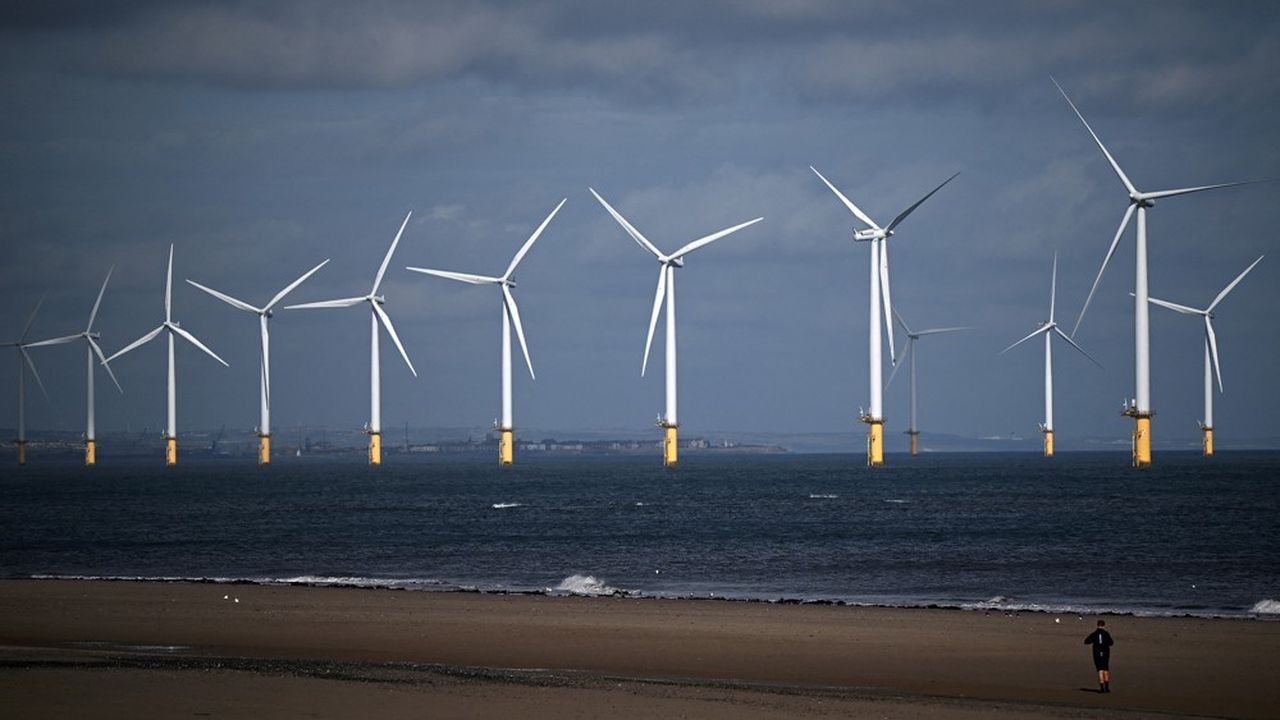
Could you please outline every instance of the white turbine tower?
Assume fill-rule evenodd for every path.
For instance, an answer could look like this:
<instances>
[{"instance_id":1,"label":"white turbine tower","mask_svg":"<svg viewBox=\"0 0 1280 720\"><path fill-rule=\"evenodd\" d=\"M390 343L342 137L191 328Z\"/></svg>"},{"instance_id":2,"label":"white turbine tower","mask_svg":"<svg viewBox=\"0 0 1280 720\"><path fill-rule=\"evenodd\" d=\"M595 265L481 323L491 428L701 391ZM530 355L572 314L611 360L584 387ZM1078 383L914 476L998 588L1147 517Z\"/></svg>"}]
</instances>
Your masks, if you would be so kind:
<instances>
[{"instance_id":1,"label":"white turbine tower","mask_svg":"<svg viewBox=\"0 0 1280 720\"><path fill-rule=\"evenodd\" d=\"M263 307L259 308L188 279L188 283L235 308L255 315L259 318L260 334L260 422L257 432L259 439L258 460L259 464L270 464L270 352L269 319L273 316L272 308L313 274L329 262L327 258L280 291Z\"/></svg>"},{"instance_id":2,"label":"white turbine tower","mask_svg":"<svg viewBox=\"0 0 1280 720\"><path fill-rule=\"evenodd\" d=\"M95 356L102 365L121 394L123 391L112 371L102 350L97 341L100 337L99 333L93 331L93 325L113 269L109 269L93 307L85 330L78 334L56 338L31 344L27 347L46 346L64 344L83 339L86 343L87 405L87 420L85 438L85 466L96 465L95 391Z\"/></svg>"},{"instance_id":3,"label":"white turbine tower","mask_svg":"<svg viewBox=\"0 0 1280 720\"><path fill-rule=\"evenodd\" d=\"M678 461L677 366L676 337L675 280L674 270L683 266L683 256L730 234L761 221L762 217L719 231L688 243L670 255L661 252L612 207L594 190L594 189L588 188L610 214L639 245L654 255L660 264L659 277L649 325L641 374L645 374L649 352L659 315L665 302L666 307L665 330L666 412L658 421L658 426L665 429L663 448L664 465L673 466Z\"/></svg>"},{"instance_id":4,"label":"white turbine tower","mask_svg":"<svg viewBox=\"0 0 1280 720\"><path fill-rule=\"evenodd\" d=\"M501 277L494 277L407 266L408 270L472 284L488 284L497 285L501 292L502 308L501 421L497 428L500 432L499 451L499 464L508 465L513 464L513 427L511 345L510 331L513 323L531 376L536 379L526 342L518 308L511 289L517 286L512 276L522 259L568 199L564 198L552 211L518 251Z\"/></svg>"},{"instance_id":5,"label":"white turbine tower","mask_svg":"<svg viewBox=\"0 0 1280 720\"><path fill-rule=\"evenodd\" d=\"M1100 368L1102 366L1061 330L1055 320L1057 256L1055 252L1051 285L1051 295L1048 321L1044 322L1033 332L1004 349L999 354L1003 354L1040 334L1044 334L1045 360L1045 372L1044 376L1045 392L1045 418L1040 427L1044 437L1043 446L1045 457L1052 457L1054 453L1053 392L1052 357L1052 337L1054 333Z\"/></svg>"},{"instance_id":6,"label":"white turbine tower","mask_svg":"<svg viewBox=\"0 0 1280 720\"><path fill-rule=\"evenodd\" d=\"M1219 391L1223 391L1216 336L1212 323L1215 309L1229 293L1264 257L1260 256L1217 295L1206 309L1198 309L1154 298L1148 298L1151 303L1183 314L1202 317L1205 331L1204 350L1204 417L1200 425L1203 435L1202 446L1205 457L1214 455L1213 424L1213 378L1216 374Z\"/></svg>"},{"instance_id":7,"label":"white turbine tower","mask_svg":"<svg viewBox=\"0 0 1280 720\"><path fill-rule=\"evenodd\" d=\"M917 392L916 357L915 346L918 339L925 336L961 331L971 329L969 326L936 328L914 331L910 329L898 312L894 310L893 315L908 337L908 343L903 355L898 357L894 363L892 371L886 383L886 389L892 381L905 358L910 357L909 414L909 428L906 432L910 439L910 455L915 457L918 453Z\"/></svg>"},{"instance_id":8,"label":"white turbine tower","mask_svg":"<svg viewBox=\"0 0 1280 720\"><path fill-rule=\"evenodd\" d=\"M858 419L868 425L867 446L867 464L873 467L883 464L883 396L881 334L881 300L883 299L883 330L888 336L891 362L896 360L891 316L892 312L887 247L887 239L893 235L897 226L926 200L956 177L959 173L954 174L919 200L901 212L885 227L880 226L854 204L815 168L809 167L859 220L866 225L866 229L854 228L853 241L858 242L865 241L870 243L869 338L869 410Z\"/></svg>"},{"instance_id":9,"label":"white turbine tower","mask_svg":"<svg viewBox=\"0 0 1280 720\"><path fill-rule=\"evenodd\" d=\"M32 344L26 342L26 337L45 298L41 297L30 315L18 340L1 344L0 347L14 347L18 353L18 423L16 444L18 465L26 465L25 403L25 376L26 368L30 369L44 397L48 400L48 395L39 376L33 361L26 348Z\"/></svg>"},{"instance_id":10,"label":"white turbine tower","mask_svg":"<svg viewBox=\"0 0 1280 720\"><path fill-rule=\"evenodd\" d=\"M413 375L417 374L386 312L382 307L386 298L377 294L393 254L412 215L411 210L406 216L379 268L369 293L364 296L286 306L287 309L340 308L352 307L367 302L371 309L370 366L371 407L369 424L366 431L369 436L368 460L371 465L381 465L381 412L379 338L379 322L383 325Z\"/></svg>"},{"instance_id":11,"label":"white turbine tower","mask_svg":"<svg viewBox=\"0 0 1280 720\"><path fill-rule=\"evenodd\" d=\"M175 465L177 461L176 438L176 383L175 360L175 337L181 337L227 367L227 363L172 319L172 270L174 249L171 243L166 280L165 299L165 320L161 325L104 360L105 364L151 341L162 333L166 333L168 343L167 402L166 461L167 465Z\"/></svg>"},{"instance_id":12,"label":"white turbine tower","mask_svg":"<svg viewBox=\"0 0 1280 720\"><path fill-rule=\"evenodd\" d=\"M1124 413L1135 418L1132 446L1132 462L1135 467L1144 468L1151 464L1151 418L1153 414L1150 398L1150 365L1146 211L1153 206L1156 200L1209 190L1251 184L1251 180L1152 192L1140 192L1127 176L1056 80L1053 82L1086 128L1124 186L1128 197L1128 206L1074 327L1072 337L1076 334L1095 292L1125 230L1136 209L1137 223L1135 286L1135 401L1132 407L1127 407Z\"/></svg>"}]
</instances>

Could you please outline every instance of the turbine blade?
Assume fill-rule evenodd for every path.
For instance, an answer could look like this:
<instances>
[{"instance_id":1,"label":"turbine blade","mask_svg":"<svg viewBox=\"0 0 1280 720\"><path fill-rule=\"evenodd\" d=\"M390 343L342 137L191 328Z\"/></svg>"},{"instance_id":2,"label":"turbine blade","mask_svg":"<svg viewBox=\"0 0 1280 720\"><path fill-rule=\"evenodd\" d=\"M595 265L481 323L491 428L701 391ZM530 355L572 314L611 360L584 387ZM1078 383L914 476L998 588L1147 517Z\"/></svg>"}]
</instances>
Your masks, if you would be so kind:
<instances>
[{"instance_id":1,"label":"turbine blade","mask_svg":"<svg viewBox=\"0 0 1280 720\"><path fill-rule=\"evenodd\" d=\"M647 362L656 325L664 301L667 279L668 265L664 264L660 266L660 273L649 325L642 365L642 378L647 370Z\"/></svg>"},{"instance_id":2,"label":"turbine blade","mask_svg":"<svg viewBox=\"0 0 1280 720\"><path fill-rule=\"evenodd\" d=\"M918 337L921 337L929 335L946 333L974 329L970 326L958 326L956 327L952 327L936 328L919 331L914 334Z\"/></svg>"},{"instance_id":3,"label":"turbine blade","mask_svg":"<svg viewBox=\"0 0 1280 720\"><path fill-rule=\"evenodd\" d=\"M1217 295L1206 311L1211 313L1216 307L1227 295L1265 256L1260 256Z\"/></svg>"},{"instance_id":4,"label":"turbine blade","mask_svg":"<svg viewBox=\"0 0 1280 720\"><path fill-rule=\"evenodd\" d=\"M1200 192L1209 190L1241 186L1266 182L1265 180L1254 180L1250 181L1241 181L1178 189L1146 193L1142 194L1145 199L1153 200Z\"/></svg>"},{"instance_id":5,"label":"turbine blade","mask_svg":"<svg viewBox=\"0 0 1280 720\"><path fill-rule=\"evenodd\" d=\"M301 276L274 296L264 307L263 312L268 311L313 274L330 262L330 260L326 259Z\"/></svg>"},{"instance_id":6,"label":"turbine blade","mask_svg":"<svg viewBox=\"0 0 1280 720\"><path fill-rule=\"evenodd\" d=\"M91 331L106 288L115 266L111 266L108 271L95 302L86 328L86 333Z\"/></svg>"},{"instance_id":7,"label":"turbine blade","mask_svg":"<svg viewBox=\"0 0 1280 720\"><path fill-rule=\"evenodd\" d=\"M611 206L592 188L589 187L589 190L611 215L636 242L660 259L664 256L658 249Z\"/></svg>"},{"instance_id":8,"label":"turbine blade","mask_svg":"<svg viewBox=\"0 0 1280 720\"><path fill-rule=\"evenodd\" d=\"M417 373L404 348L393 326L389 317L383 309L376 303L371 303L372 308L393 341L414 377L417 377Z\"/></svg>"},{"instance_id":9,"label":"turbine blade","mask_svg":"<svg viewBox=\"0 0 1280 720\"><path fill-rule=\"evenodd\" d=\"M1131 193L1139 193L1094 131L1057 81L1051 76L1052 80L1077 116L1085 126L1125 187Z\"/></svg>"},{"instance_id":10,"label":"turbine blade","mask_svg":"<svg viewBox=\"0 0 1280 720\"><path fill-rule=\"evenodd\" d=\"M903 329L904 331L909 337L913 335L912 331L910 329L905 322L899 313L895 310L893 311L893 315L897 320L899 324Z\"/></svg>"},{"instance_id":11,"label":"turbine blade","mask_svg":"<svg viewBox=\"0 0 1280 720\"><path fill-rule=\"evenodd\" d=\"M37 314L45 299L45 295L42 294L28 318L27 322L24 326L23 331L16 345L22 344L26 337L32 325Z\"/></svg>"},{"instance_id":12,"label":"turbine blade","mask_svg":"<svg viewBox=\"0 0 1280 720\"><path fill-rule=\"evenodd\" d=\"M1054 326L1046 324L1019 340L1015 342L998 353L998 355L1002 355L1017 346L1029 340L1042 333L1050 331Z\"/></svg>"},{"instance_id":13,"label":"turbine blade","mask_svg":"<svg viewBox=\"0 0 1280 720\"><path fill-rule=\"evenodd\" d=\"M166 278L165 303L165 316L166 322L171 321L172 289L172 270L174 250L174 244L171 245L168 262L168 266Z\"/></svg>"},{"instance_id":14,"label":"turbine blade","mask_svg":"<svg viewBox=\"0 0 1280 720\"><path fill-rule=\"evenodd\" d=\"M146 334L102 361L105 364L125 354L150 341L156 337L165 329L166 325L161 325L152 331Z\"/></svg>"},{"instance_id":15,"label":"turbine blade","mask_svg":"<svg viewBox=\"0 0 1280 720\"><path fill-rule=\"evenodd\" d=\"M1104 367L1100 363L1085 351L1073 340L1057 326L1053 324L1052 328L1059 336L1093 363L1100 368Z\"/></svg>"},{"instance_id":16,"label":"turbine blade","mask_svg":"<svg viewBox=\"0 0 1280 720\"><path fill-rule=\"evenodd\" d=\"M76 334L78 335L64 336L31 343L22 343L19 347L35 347L65 344L73 341L85 336L82 334Z\"/></svg>"},{"instance_id":17,"label":"turbine blade","mask_svg":"<svg viewBox=\"0 0 1280 720\"><path fill-rule=\"evenodd\" d=\"M1114 255L1121 237L1133 214L1135 205L1131 203L1126 210L1121 223L1115 235L1094 282L1073 328L1071 335L1075 335L1091 302L1108 264Z\"/></svg>"},{"instance_id":18,"label":"turbine blade","mask_svg":"<svg viewBox=\"0 0 1280 720\"><path fill-rule=\"evenodd\" d=\"M502 278L476 275L456 272L414 267L406 267L407 270L468 283L473 284L493 284L502 282Z\"/></svg>"},{"instance_id":19,"label":"turbine blade","mask_svg":"<svg viewBox=\"0 0 1280 720\"><path fill-rule=\"evenodd\" d=\"M508 285L502 285L502 289L503 299L513 324L532 379L536 380L536 376L533 369L526 341L518 308L513 295Z\"/></svg>"},{"instance_id":20,"label":"turbine blade","mask_svg":"<svg viewBox=\"0 0 1280 720\"><path fill-rule=\"evenodd\" d=\"M104 354L100 346L91 338L87 338L90 345L102 365L117 388L120 393L123 394L123 390L110 367Z\"/></svg>"},{"instance_id":21,"label":"turbine blade","mask_svg":"<svg viewBox=\"0 0 1280 720\"><path fill-rule=\"evenodd\" d=\"M907 358L914 350L915 338L909 338L908 343L903 355L892 363L892 370L890 375L885 384L886 391L892 383L899 369L904 363Z\"/></svg>"},{"instance_id":22,"label":"turbine blade","mask_svg":"<svg viewBox=\"0 0 1280 720\"><path fill-rule=\"evenodd\" d=\"M567 202L567 198L563 198L559 203L539 226L519 250L512 260L503 276L504 279L509 279L512 275L520 262L560 209Z\"/></svg>"},{"instance_id":23,"label":"turbine blade","mask_svg":"<svg viewBox=\"0 0 1280 720\"><path fill-rule=\"evenodd\" d=\"M915 203L901 212L891 222L885 230L892 231L916 209L934 194L960 174L961 173L957 172L951 176Z\"/></svg>"},{"instance_id":24,"label":"turbine blade","mask_svg":"<svg viewBox=\"0 0 1280 720\"><path fill-rule=\"evenodd\" d=\"M860 209L834 186L830 181L812 166L809 167L845 205L855 216L870 228L878 230L882 229L873 221Z\"/></svg>"},{"instance_id":25,"label":"turbine blade","mask_svg":"<svg viewBox=\"0 0 1280 720\"><path fill-rule=\"evenodd\" d=\"M1149 303L1187 315L1206 315L1206 311L1199 310L1186 306L1150 297L1148 299ZM1133 292L1129 294L1133 297Z\"/></svg>"},{"instance_id":26,"label":"turbine blade","mask_svg":"<svg viewBox=\"0 0 1280 720\"><path fill-rule=\"evenodd\" d=\"M891 360L896 358L894 331L892 323L892 312L891 295L889 281L889 272L887 255L888 243L884 240L877 240L880 244L879 271L881 283L882 307L884 315L885 331L887 336Z\"/></svg>"},{"instance_id":27,"label":"turbine blade","mask_svg":"<svg viewBox=\"0 0 1280 720\"><path fill-rule=\"evenodd\" d=\"M373 284L370 295L376 295L395 250L412 215L412 211L408 211L405 218L381 264Z\"/></svg>"},{"instance_id":28,"label":"turbine blade","mask_svg":"<svg viewBox=\"0 0 1280 720\"><path fill-rule=\"evenodd\" d=\"M174 324L170 324L168 328L203 351L211 357L227 367L230 367L224 360L198 340L194 335L182 328Z\"/></svg>"},{"instance_id":29,"label":"turbine blade","mask_svg":"<svg viewBox=\"0 0 1280 720\"><path fill-rule=\"evenodd\" d=\"M368 301L368 297L358 297L354 298L349 298L300 304L285 306L285 309L306 309L329 308L340 308L351 307L359 304Z\"/></svg>"},{"instance_id":30,"label":"turbine blade","mask_svg":"<svg viewBox=\"0 0 1280 720\"><path fill-rule=\"evenodd\" d=\"M24 346L18 346L23 359L29 368L42 394L49 403L50 398L31 357Z\"/></svg>"},{"instance_id":31,"label":"turbine blade","mask_svg":"<svg viewBox=\"0 0 1280 720\"><path fill-rule=\"evenodd\" d=\"M1204 320L1205 322L1206 338L1208 342L1211 356L1220 392L1224 392L1220 369L1218 350L1216 340L1216 335L1212 326L1211 319L1206 315Z\"/></svg>"},{"instance_id":32,"label":"turbine blade","mask_svg":"<svg viewBox=\"0 0 1280 720\"><path fill-rule=\"evenodd\" d=\"M689 243L672 254L671 259L678 259L691 252L699 248L709 244L717 240L763 220L763 216L717 232Z\"/></svg>"},{"instance_id":33,"label":"turbine blade","mask_svg":"<svg viewBox=\"0 0 1280 720\"><path fill-rule=\"evenodd\" d=\"M187 278L186 282L212 296L237 309L256 314L262 312L257 308L233 297L207 287Z\"/></svg>"},{"instance_id":34,"label":"turbine blade","mask_svg":"<svg viewBox=\"0 0 1280 720\"><path fill-rule=\"evenodd\" d=\"M1051 299L1049 313L1049 322L1052 323L1055 321L1056 289L1056 275L1058 255L1055 251L1053 264L1051 284Z\"/></svg>"}]
</instances>

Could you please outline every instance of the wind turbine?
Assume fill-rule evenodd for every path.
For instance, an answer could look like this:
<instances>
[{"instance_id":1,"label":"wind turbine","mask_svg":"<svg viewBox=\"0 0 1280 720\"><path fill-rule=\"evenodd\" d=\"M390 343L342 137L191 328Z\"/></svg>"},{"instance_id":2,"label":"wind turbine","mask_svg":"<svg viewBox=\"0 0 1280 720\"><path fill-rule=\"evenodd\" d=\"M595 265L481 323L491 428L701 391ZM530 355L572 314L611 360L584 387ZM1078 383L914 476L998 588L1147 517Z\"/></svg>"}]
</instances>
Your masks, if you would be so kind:
<instances>
[{"instance_id":1,"label":"wind turbine","mask_svg":"<svg viewBox=\"0 0 1280 720\"><path fill-rule=\"evenodd\" d=\"M664 254L614 209L593 188L588 189L610 214L639 245L654 255L660 264L659 276L649 325L641 374L645 374L650 349L659 314L665 301L666 308L665 331L666 413L658 419L658 426L664 428L663 458L665 466L674 466L678 459L677 371L675 296L675 269L684 267L683 257L689 253L737 231L761 221L762 217L719 231L688 243L670 255Z\"/></svg>"},{"instance_id":2,"label":"wind turbine","mask_svg":"<svg viewBox=\"0 0 1280 720\"><path fill-rule=\"evenodd\" d=\"M1127 192L1128 206L1074 327L1071 336L1076 334L1095 292L1125 230L1136 209L1137 223L1135 286L1135 402L1123 412L1135 419L1132 446L1132 462L1135 467L1144 468L1151 464L1151 418L1153 414L1150 398L1150 366L1147 239L1146 224L1146 212L1157 200L1209 190L1251 184L1256 181L1233 182L1153 192L1140 192L1130 180L1056 80L1051 77L1055 85L1084 125L1107 160Z\"/></svg>"},{"instance_id":3,"label":"wind turbine","mask_svg":"<svg viewBox=\"0 0 1280 720\"><path fill-rule=\"evenodd\" d=\"M386 300L378 292L392 256L412 215L411 210L405 218L378 270L370 292L364 296L286 306L287 309L340 308L352 307L367 302L371 310L371 326L370 346L371 368L370 376L371 398L370 420L366 432L369 436L368 460L371 465L381 465L381 440L379 322L383 325L415 378L417 374L386 312L382 307Z\"/></svg>"},{"instance_id":4,"label":"wind turbine","mask_svg":"<svg viewBox=\"0 0 1280 720\"><path fill-rule=\"evenodd\" d=\"M968 326L936 328L914 331L910 329L898 312L894 309L893 314L909 339L903 355L898 357L893 365L893 369L886 384L886 389L893 379L905 358L909 356L910 360L910 374L909 397L910 408L909 421L909 428L906 432L910 439L910 455L915 457L918 453L917 399L916 362L915 343L920 337L972 329Z\"/></svg>"},{"instance_id":5,"label":"wind turbine","mask_svg":"<svg viewBox=\"0 0 1280 720\"><path fill-rule=\"evenodd\" d=\"M18 369L18 436L16 441L17 451L17 459L20 466L26 464L25 403L25 371L29 367L43 395L48 401L48 395L39 376L33 361L26 349L32 344L26 342L27 335L44 300L42 296L31 313L18 340L1 344L0 347L14 347L19 354Z\"/></svg>"},{"instance_id":6,"label":"wind turbine","mask_svg":"<svg viewBox=\"0 0 1280 720\"><path fill-rule=\"evenodd\" d=\"M113 269L109 269L93 307L85 330L78 334L55 338L30 344L28 347L46 346L64 344L83 339L86 343L87 405L87 420L85 438L85 466L96 465L95 393L95 355L121 394L123 391L112 371L102 350L97 341L100 337L99 333L93 331L93 325Z\"/></svg>"},{"instance_id":7,"label":"wind turbine","mask_svg":"<svg viewBox=\"0 0 1280 720\"><path fill-rule=\"evenodd\" d=\"M1215 309L1229 293L1264 257L1260 256L1217 295L1206 309L1198 309L1154 298L1149 298L1150 303L1187 315L1199 316L1203 318L1205 332L1204 349L1204 417L1200 425L1203 436L1202 446L1204 456L1214 455L1213 436L1213 378L1216 374L1219 391L1223 391L1216 336L1212 323Z\"/></svg>"},{"instance_id":8,"label":"wind turbine","mask_svg":"<svg viewBox=\"0 0 1280 720\"><path fill-rule=\"evenodd\" d=\"M1045 360L1045 373L1044 377L1045 387L1045 418L1040 427L1044 437L1043 446L1045 457L1052 457L1054 453L1053 402L1052 336L1056 334L1101 369L1101 365L1061 330L1055 320L1057 256L1055 252L1052 275L1049 319L1041 324L1036 330L1001 351L998 355L1003 355L1015 347L1039 335L1044 334Z\"/></svg>"},{"instance_id":9,"label":"wind turbine","mask_svg":"<svg viewBox=\"0 0 1280 720\"><path fill-rule=\"evenodd\" d=\"M513 427L511 350L510 332L513 322L531 377L536 380L527 346L517 305L511 290L517 285L512 277L522 259L568 199L564 198L552 211L518 251L501 277L493 277L407 266L408 270L477 285L490 284L498 286L501 292L502 306L502 350L501 383L502 418L497 428L500 432L499 453L500 464L509 465L513 463Z\"/></svg>"},{"instance_id":10,"label":"wind turbine","mask_svg":"<svg viewBox=\"0 0 1280 720\"><path fill-rule=\"evenodd\" d=\"M176 434L176 384L175 361L175 337L181 337L223 365L228 366L226 362L202 343L192 334L180 327L179 323L172 321L172 270L174 249L171 243L166 280L165 299L165 320L161 325L104 360L105 364L151 341L163 332L167 332L168 359L166 453L166 464L171 466L177 463Z\"/></svg>"},{"instance_id":11,"label":"wind turbine","mask_svg":"<svg viewBox=\"0 0 1280 720\"><path fill-rule=\"evenodd\" d=\"M272 308L286 296L312 275L329 262L327 258L280 291L263 307L259 308L188 279L189 284L235 308L258 316L260 329L260 423L257 433L259 438L258 463L264 465L270 463L270 356L269 319L273 316Z\"/></svg>"},{"instance_id":12,"label":"wind turbine","mask_svg":"<svg viewBox=\"0 0 1280 720\"><path fill-rule=\"evenodd\" d=\"M859 419L868 425L867 446L867 465L874 467L883 464L883 395L881 345L881 300L883 297L883 320L889 343L891 362L896 360L891 316L892 312L888 264L887 239L893 235L897 226L926 200L956 177L959 173L954 174L923 197L901 212L885 228L878 225L843 194L815 168L809 167L859 220L866 225L866 229L854 228L853 238L855 242L870 242L869 365L870 407Z\"/></svg>"}]
</instances>

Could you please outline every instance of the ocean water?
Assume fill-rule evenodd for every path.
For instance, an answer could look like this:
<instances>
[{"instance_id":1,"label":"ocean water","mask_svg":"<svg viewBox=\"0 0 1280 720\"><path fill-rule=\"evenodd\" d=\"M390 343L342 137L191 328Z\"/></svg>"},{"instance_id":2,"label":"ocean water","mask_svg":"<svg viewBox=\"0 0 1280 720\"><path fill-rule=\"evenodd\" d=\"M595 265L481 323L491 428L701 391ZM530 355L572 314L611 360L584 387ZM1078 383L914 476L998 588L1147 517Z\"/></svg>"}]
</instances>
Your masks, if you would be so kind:
<instances>
[{"instance_id":1,"label":"ocean water","mask_svg":"<svg viewBox=\"0 0 1280 720\"><path fill-rule=\"evenodd\" d=\"M1034 454L948 454L888 457L888 465L871 472L857 455L687 456L676 469L663 469L657 457L523 458L510 469L476 458L395 459L377 470L352 461L284 460L264 469L239 460L195 460L171 470L152 460L110 460L91 470L67 463L5 469L0 478L0 576L206 579L409 588L846 602L859 604L1176 615L1280 617L1280 453L1222 453L1209 462L1195 454L1163 453L1149 472L1131 471L1125 453L1061 454L1050 462Z\"/></svg>"}]
</instances>

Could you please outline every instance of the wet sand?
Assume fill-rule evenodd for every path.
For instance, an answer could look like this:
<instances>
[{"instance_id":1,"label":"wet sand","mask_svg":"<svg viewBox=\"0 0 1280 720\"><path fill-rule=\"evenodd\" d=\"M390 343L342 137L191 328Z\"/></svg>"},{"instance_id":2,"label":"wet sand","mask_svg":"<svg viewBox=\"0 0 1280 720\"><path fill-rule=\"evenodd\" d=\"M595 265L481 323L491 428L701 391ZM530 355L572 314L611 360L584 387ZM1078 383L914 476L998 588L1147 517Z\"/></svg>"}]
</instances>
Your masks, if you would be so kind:
<instances>
[{"instance_id":1,"label":"wet sand","mask_svg":"<svg viewBox=\"0 0 1280 720\"><path fill-rule=\"evenodd\" d=\"M1186 716L1269 718L1279 717L1280 621L1107 617L1114 637L1113 693L1101 696L1084 641L1096 619L1076 616L705 601L524 596L239 585L26 580L0 582L0 715L7 717L354 717L623 717L774 718L802 717L1039 718Z\"/></svg>"}]
</instances>

